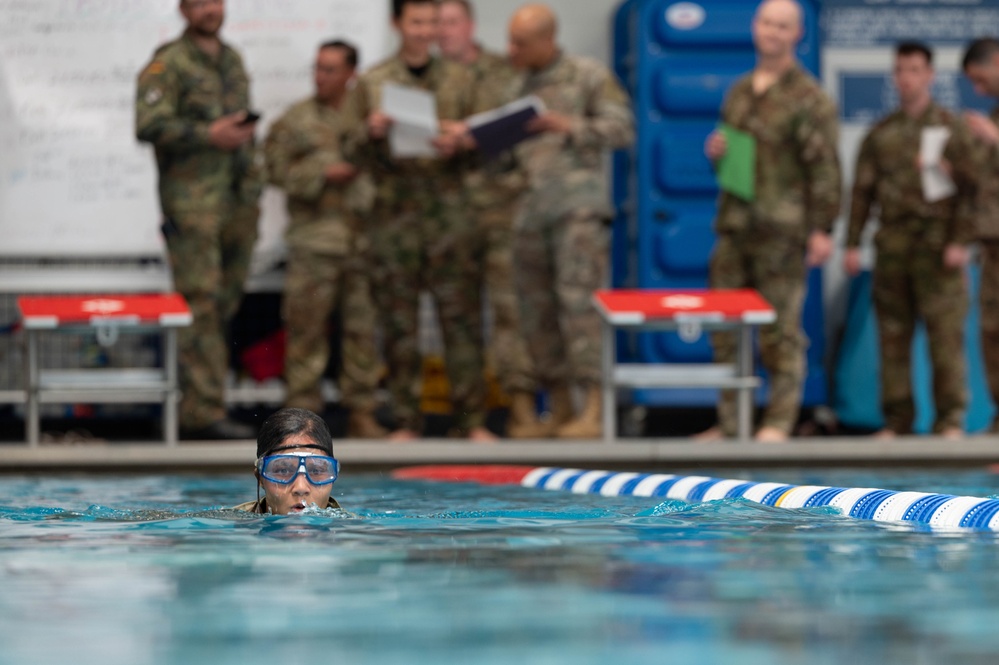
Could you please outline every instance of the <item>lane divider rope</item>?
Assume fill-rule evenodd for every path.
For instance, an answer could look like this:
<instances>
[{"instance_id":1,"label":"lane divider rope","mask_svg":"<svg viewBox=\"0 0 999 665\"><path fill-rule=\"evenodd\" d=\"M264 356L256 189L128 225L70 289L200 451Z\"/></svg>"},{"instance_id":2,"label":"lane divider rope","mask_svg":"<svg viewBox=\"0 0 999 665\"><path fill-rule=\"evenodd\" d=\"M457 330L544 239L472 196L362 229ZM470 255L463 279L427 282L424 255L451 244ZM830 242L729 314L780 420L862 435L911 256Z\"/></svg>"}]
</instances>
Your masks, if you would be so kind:
<instances>
[{"instance_id":1,"label":"lane divider rope","mask_svg":"<svg viewBox=\"0 0 999 665\"><path fill-rule=\"evenodd\" d=\"M999 500L995 499L905 491L899 492L874 488L851 488L816 486L797 486L780 483L766 483L696 476L591 471L566 468L488 465L468 466L441 465L404 468L392 473L395 479L449 482L470 482L488 485L519 485L523 487L608 496L633 496L699 502L739 498L769 506L788 509L832 507L853 518L887 522L910 522L937 528L960 528L999 531Z\"/></svg>"}]
</instances>

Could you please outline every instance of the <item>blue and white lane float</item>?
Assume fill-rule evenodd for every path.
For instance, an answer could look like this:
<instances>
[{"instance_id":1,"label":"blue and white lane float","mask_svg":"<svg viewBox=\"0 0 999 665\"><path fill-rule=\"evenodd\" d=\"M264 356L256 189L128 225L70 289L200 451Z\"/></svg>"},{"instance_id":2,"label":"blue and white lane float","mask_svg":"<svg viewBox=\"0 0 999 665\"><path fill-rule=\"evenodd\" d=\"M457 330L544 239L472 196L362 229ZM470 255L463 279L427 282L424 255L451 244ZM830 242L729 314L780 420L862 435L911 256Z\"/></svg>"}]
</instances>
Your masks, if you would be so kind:
<instances>
[{"instance_id":1,"label":"blue and white lane float","mask_svg":"<svg viewBox=\"0 0 999 665\"><path fill-rule=\"evenodd\" d=\"M850 488L815 486L798 486L779 483L764 483L696 476L610 472L562 468L488 465L476 466L444 466L405 467L394 472L393 477L399 479L450 482L470 482L489 485L518 485L531 488L608 496L633 496L699 502L728 499L742 499L768 506L789 509L832 507L853 518L887 522L908 522L938 528L962 528L999 531L999 500L995 499L914 492L899 492L873 488Z\"/></svg>"}]
</instances>

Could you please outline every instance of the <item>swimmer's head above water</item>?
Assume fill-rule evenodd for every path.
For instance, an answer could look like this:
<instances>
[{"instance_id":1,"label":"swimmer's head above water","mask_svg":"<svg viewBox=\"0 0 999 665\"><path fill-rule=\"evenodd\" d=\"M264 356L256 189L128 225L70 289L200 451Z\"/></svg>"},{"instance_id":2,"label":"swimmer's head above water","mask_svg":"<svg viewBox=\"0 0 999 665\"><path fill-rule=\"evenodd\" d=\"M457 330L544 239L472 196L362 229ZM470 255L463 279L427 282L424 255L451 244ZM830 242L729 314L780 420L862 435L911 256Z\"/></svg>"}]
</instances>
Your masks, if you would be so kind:
<instances>
[{"instance_id":1,"label":"swimmer's head above water","mask_svg":"<svg viewBox=\"0 0 999 665\"><path fill-rule=\"evenodd\" d=\"M339 462L334 458L331 433L325 421L313 412L303 409L289 408L280 410L265 421L257 438L257 459L254 466L258 487L258 501L238 507L255 512L279 515L296 514L312 508L340 508L331 496L332 486L339 474ZM260 490L265 494L262 500L259 496Z\"/></svg>"}]
</instances>

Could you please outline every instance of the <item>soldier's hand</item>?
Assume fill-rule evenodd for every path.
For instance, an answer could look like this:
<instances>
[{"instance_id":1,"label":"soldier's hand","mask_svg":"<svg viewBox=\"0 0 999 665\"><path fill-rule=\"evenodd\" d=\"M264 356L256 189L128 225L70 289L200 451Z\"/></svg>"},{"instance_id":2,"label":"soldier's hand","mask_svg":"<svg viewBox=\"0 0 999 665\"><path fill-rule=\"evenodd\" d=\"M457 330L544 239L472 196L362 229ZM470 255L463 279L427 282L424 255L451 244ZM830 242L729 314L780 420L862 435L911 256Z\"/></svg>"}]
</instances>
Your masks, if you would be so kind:
<instances>
[{"instance_id":1,"label":"soldier's hand","mask_svg":"<svg viewBox=\"0 0 999 665\"><path fill-rule=\"evenodd\" d=\"M246 123L242 122L246 116L245 110L237 113L226 115L212 122L209 128L209 141L212 146L224 151L233 151L248 143L253 139L256 126L256 122Z\"/></svg>"},{"instance_id":2,"label":"soldier's hand","mask_svg":"<svg viewBox=\"0 0 999 665\"><path fill-rule=\"evenodd\" d=\"M443 133L434 139L432 143L437 152L441 157L448 158L452 157L462 149L463 139L462 135L458 134L453 134Z\"/></svg>"},{"instance_id":3,"label":"soldier's hand","mask_svg":"<svg viewBox=\"0 0 999 665\"><path fill-rule=\"evenodd\" d=\"M440 130L442 134L462 136L468 133L468 126L466 122L453 120L441 120L439 123Z\"/></svg>"},{"instance_id":4,"label":"soldier's hand","mask_svg":"<svg viewBox=\"0 0 999 665\"><path fill-rule=\"evenodd\" d=\"M440 130L442 135L454 137L460 150L473 150L477 148L477 144L469 129L468 125L465 121L443 120L440 123Z\"/></svg>"},{"instance_id":5,"label":"soldier's hand","mask_svg":"<svg viewBox=\"0 0 999 665\"><path fill-rule=\"evenodd\" d=\"M975 137L991 146L999 144L999 128L990 118L979 112L967 111L964 114L965 121L969 129Z\"/></svg>"},{"instance_id":6,"label":"soldier's hand","mask_svg":"<svg viewBox=\"0 0 999 665\"><path fill-rule=\"evenodd\" d=\"M573 118L567 115L555 112L547 112L527 122L527 131L534 133L556 133L568 135L571 134L573 127Z\"/></svg>"},{"instance_id":7,"label":"soldier's hand","mask_svg":"<svg viewBox=\"0 0 999 665\"><path fill-rule=\"evenodd\" d=\"M345 184L355 179L358 174L358 170L354 165L347 162L340 162L326 167L324 174L326 181L333 184Z\"/></svg>"},{"instance_id":8,"label":"soldier's hand","mask_svg":"<svg viewBox=\"0 0 999 665\"><path fill-rule=\"evenodd\" d=\"M945 268L954 269L962 269L968 265L970 261L970 251L967 246L959 244L950 244L945 247L943 260Z\"/></svg>"},{"instance_id":9,"label":"soldier's hand","mask_svg":"<svg viewBox=\"0 0 999 665\"><path fill-rule=\"evenodd\" d=\"M821 231L815 231L809 236L807 249L806 262L809 267L817 267L822 265L828 260L832 253L833 249L833 241L830 235Z\"/></svg>"},{"instance_id":10,"label":"soldier's hand","mask_svg":"<svg viewBox=\"0 0 999 665\"><path fill-rule=\"evenodd\" d=\"M368 133L371 139L382 139L386 138L393 123L392 118L380 111L375 111L368 116L367 123Z\"/></svg>"},{"instance_id":11,"label":"soldier's hand","mask_svg":"<svg viewBox=\"0 0 999 665\"><path fill-rule=\"evenodd\" d=\"M860 273L862 268L861 261L861 252L859 248L850 248L846 250L843 263L845 272L851 276L855 276Z\"/></svg>"},{"instance_id":12,"label":"soldier's hand","mask_svg":"<svg viewBox=\"0 0 999 665\"><path fill-rule=\"evenodd\" d=\"M725 155L727 148L727 141L725 135L721 132L716 130L709 135L705 142L704 151L709 160L716 161Z\"/></svg>"}]
</instances>

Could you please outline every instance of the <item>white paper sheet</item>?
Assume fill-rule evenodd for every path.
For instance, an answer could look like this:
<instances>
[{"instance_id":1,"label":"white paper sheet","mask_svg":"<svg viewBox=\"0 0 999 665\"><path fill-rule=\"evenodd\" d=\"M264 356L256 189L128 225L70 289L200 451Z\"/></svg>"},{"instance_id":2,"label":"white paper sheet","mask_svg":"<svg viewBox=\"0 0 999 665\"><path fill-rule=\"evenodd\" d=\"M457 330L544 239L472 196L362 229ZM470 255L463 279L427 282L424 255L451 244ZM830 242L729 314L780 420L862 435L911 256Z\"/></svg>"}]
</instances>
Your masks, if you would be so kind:
<instances>
[{"instance_id":1,"label":"white paper sheet","mask_svg":"<svg viewBox=\"0 0 999 665\"><path fill-rule=\"evenodd\" d=\"M437 154L431 143L439 135L435 96L431 92L390 83L385 83L382 89L382 112L391 117L394 121L389 134L390 145L393 157L402 158L425 157L435 157Z\"/></svg>"},{"instance_id":2,"label":"white paper sheet","mask_svg":"<svg viewBox=\"0 0 999 665\"><path fill-rule=\"evenodd\" d=\"M941 126L925 127L921 134L920 156L923 196L926 201L932 203L952 196L958 191L952 179L940 166L944 150L951 134L949 128Z\"/></svg>"}]
</instances>

